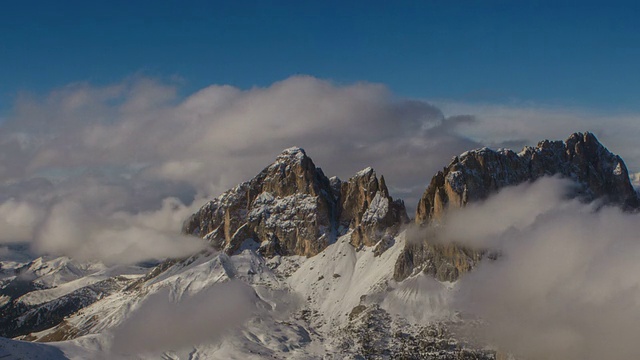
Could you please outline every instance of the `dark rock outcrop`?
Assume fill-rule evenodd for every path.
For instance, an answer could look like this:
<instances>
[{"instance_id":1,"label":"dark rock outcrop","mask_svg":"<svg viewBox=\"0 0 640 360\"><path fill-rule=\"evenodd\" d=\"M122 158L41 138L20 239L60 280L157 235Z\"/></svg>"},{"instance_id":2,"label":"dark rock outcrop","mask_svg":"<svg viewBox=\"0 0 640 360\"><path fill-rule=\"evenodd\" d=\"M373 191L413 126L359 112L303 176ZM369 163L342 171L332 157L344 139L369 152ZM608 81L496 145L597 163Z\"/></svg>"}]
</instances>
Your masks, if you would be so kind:
<instances>
[{"instance_id":1,"label":"dark rock outcrop","mask_svg":"<svg viewBox=\"0 0 640 360\"><path fill-rule=\"evenodd\" d=\"M472 249L455 244L437 244L431 243L427 240L420 242L408 242L396 262L394 272L394 278L399 281L404 279L412 275L417 270L421 271L432 276L440 281L454 281L463 274L471 270L481 259L486 251Z\"/></svg>"},{"instance_id":2,"label":"dark rock outcrop","mask_svg":"<svg viewBox=\"0 0 640 360\"><path fill-rule=\"evenodd\" d=\"M131 280L124 277L115 276L80 288L60 297L41 304L33 305L21 302L18 298L0 307L0 336L11 338L41 331L57 325L66 317L90 305L104 297L123 289Z\"/></svg>"},{"instance_id":3,"label":"dark rock outcrop","mask_svg":"<svg viewBox=\"0 0 640 360\"><path fill-rule=\"evenodd\" d=\"M587 201L599 198L605 203L616 204L628 210L638 209L640 202L637 194L630 182L627 169L622 159L608 151L596 138L592 133L573 133L565 142L544 140L535 147L526 147L519 153L503 149L495 151L487 148L469 151L453 159L450 164L434 176L418 204L415 221L420 225L428 225L439 221L448 208L460 208L468 203L484 199L501 188L535 180L544 176L559 175L574 180L578 185L577 196ZM468 249L454 245L433 245L427 238L424 242L409 242L396 264L395 278L400 281L419 269L433 274L440 280L454 281L461 274L471 269L482 256L483 251Z\"/></svg>"},{"instance_id":4,"label":"dark rock outcrop","mask_svg":"<svg viewBox=\"0 0 640 360\"><path fill-rule=\"evenodd\" d=\"M353 308L349 315L349 323L342 329L339 346L346 353L354 353L358 359L432 359L455 360L501 360L506 359L498 351L487 348L480 348L469 336L468 328L478 325L456 319L451 321L441 322L432 322L418 326L409 330L401 327L396 327L394 318L385 310L377 304L364 305L360 304Z\"/></svg>"},{"instance_id":5,"label":"dark rock outcrop","mask_svg":"<svg viewBox=\"0 0 640 360\"><path fill-rule=\"evenodd\" d=\"M216 248L232 254L247 248L257 248L263 256L286 255L313 256L321 251L338 237L353 228L353 245L374 245L384 238L396 235L401 224L408 222L404 203L391 199L383 178L379 180L372 169L365 169L344 183L336 178L328 179L306 154L303 149L294 147L284 150L273 163L252 179L239 185L206 204L186 221L183 227L183 232L205 238Z\"/></svg>"}]
</instances>

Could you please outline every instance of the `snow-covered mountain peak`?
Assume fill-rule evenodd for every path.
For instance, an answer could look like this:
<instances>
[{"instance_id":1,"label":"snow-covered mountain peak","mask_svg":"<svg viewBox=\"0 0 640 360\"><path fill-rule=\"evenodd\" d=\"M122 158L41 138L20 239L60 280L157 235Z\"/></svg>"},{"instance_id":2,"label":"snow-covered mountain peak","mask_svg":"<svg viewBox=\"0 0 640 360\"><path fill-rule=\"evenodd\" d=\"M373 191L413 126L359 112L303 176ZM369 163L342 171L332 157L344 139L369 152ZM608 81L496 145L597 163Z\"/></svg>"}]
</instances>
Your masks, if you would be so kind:
<instances>
[{"instance_id":1,"label":"snow-covered mountain peak","mask_svg":"<svg viewBox=\"0 0 640 360\"><path fill-rule=\"evenodd\" d=\"M359 177L370 176L370 175L375 173L373 168L371 167L366 167L355 174L354 177Z\"/></svg>"},{"instance_id":2,"label":"snow-covered mountain peak","mask_svg":"<svg viewBox=\"0 0 640 360\"><path fill-rule=\"evenodd\" d=\"M620 157L612 153L602 145L592 133L573 133L564 141L542 140L534 147L525 147L519 154L507 149L496 151L486 148L470 150L454 158L446 168L436 174L420 200L416 215L416 222L423 223L440 218L448 207L461 207L467 203L483 199L505 186L515 185L545 176L557 175L575 180L582 188L582 193L590 200L598 198L629 208L638 208L640 201L631 184L626 166Z\"/></svg>"},{"instance_id":3,"label":"snow-covered mountain peak","mask_svg":"<svg viewBox=\"0 0 640 360\"><path fill-rule=\"evenodd\" d=\"M292 159L301 160L307 156L305 150L300 147L295 146L285 149L277 156L277 160L281 160L284 161L290 159Z\"/></svg>"}]
</instances>

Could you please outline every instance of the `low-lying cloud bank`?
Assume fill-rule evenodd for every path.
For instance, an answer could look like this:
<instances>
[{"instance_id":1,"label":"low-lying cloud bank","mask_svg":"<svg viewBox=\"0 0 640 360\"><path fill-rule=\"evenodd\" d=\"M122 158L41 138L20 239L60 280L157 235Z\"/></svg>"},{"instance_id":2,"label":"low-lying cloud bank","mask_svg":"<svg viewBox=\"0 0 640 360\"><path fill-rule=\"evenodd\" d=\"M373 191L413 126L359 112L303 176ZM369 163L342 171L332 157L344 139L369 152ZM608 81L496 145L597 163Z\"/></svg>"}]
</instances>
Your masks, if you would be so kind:
<instances>
[{"instance_id":1,"label":"low-lying cloud bank","mask_svg":"<svg viewBox=\"0 0 640 360\"><path fill-rule=\"evenodd\" d=\"M410 214L433 174L454 156L468 149L486 145L519 147L548 137L564 138L576 130L591 130L627 160L631 172L640 168L640 154L628 145L638 137L637 116L615 116L608 119L607 126L597 126L599 117L571 110L525 110L443 104L449 116L430 103L396 97L383 86L369 83L340 85L308 76L295 76L262 88L244 90L224 85L213 85L183 98L178 95L178 85L142 77L134 77L110 86L95 86L85 83L72 84L41 96L25 95L19 97L11 113L0 125L0 216L0 243L26 243L41 251L113 262L133 262L153 257L177 256L193 248L193 240L179 235L181 222L208 199L255 175L283 149L294 145L303 147L326 174L347 178L364 167L371 166L384 175L394 196L406 199Z\"/></svg>"},{"instance_id":2,"label":"low-lying cloud bank","mask_svg":"<svg viewBox=\"0 0 640 360\"><path fill-rule=\"evenodd\" d=\"M170 302L169 291L162 291L150 296L123 324L114 330L111 351L115 355L150 353L158 353L164 351L181 349L203 343L214 343L218 341L225 335L234 331L258 313L257 296L250 286L238 281L231 281L223 283L216 284L194 295L187 296L178 302Z\"/></svg>"},{"instance_id":3,"label":"low-lying cloud bank","mask_svg":"<svg viewBox=\"0 0 640 360\"><path fill-rule=\"evenodd\" d=\"M501 255L496 261L483 261L477 269L466 275L460 281L454 302L456 308L483 319L483 325L475 335L506 350L522 356L526 359L563 359L567 360L624 359L637 358L639 353L635 339L640 331L640 241L640 214L625 213L614 207L601 207L568 199L566 195L571 191L571 184L565 180L554 178L545 178L533 183L506 189L486 201L452 213L445 220L442 238L457 241L472 246L499 250Z\"/></svg>"},{"instance_id":4,"label":"low-lying cloud bank","mask_svg":"<svg viewBox=\"0 0 640 360\"><path fill-rule=\"evenodd\" d=\"M286 290L276 290L260 286L250 286L240 280L230 280L209 285L202 289L190 287L188 291L178 296L167 288L151 295L141 303L137 309L118 326L111 330L112 339L107 356L118 358L125 355L141 355L158 356L165 351L192 350L199 345L217 346L227 338L232 338L240 331L245 333L240 338L253 328L262 324L275 325L290 317L303 303L299 296ZM263 334L268 337L272 335L280 340L287 340L285 335L277 332L273 334Z\"/></svg>"}]
</instances>

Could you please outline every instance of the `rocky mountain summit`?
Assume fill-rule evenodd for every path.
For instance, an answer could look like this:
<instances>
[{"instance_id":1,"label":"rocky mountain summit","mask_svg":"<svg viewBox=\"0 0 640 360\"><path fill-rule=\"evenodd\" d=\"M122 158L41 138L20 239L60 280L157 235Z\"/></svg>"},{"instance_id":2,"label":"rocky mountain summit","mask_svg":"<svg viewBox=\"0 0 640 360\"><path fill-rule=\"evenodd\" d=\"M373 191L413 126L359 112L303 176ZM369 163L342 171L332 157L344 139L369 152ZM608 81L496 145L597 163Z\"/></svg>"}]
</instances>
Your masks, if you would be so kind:
<instances>
[{"instance_id":1,"label":"rocky mountain summit","mask_svg":"<svg viewBox=\"0 0 640 360\"><path fill-rule=\"evenodd\" d=\"M403 202L392 198L389 194L383 176L379 179L371 167L363 170L345 182L335 177L329 180L301 148L294 147L285 150L277 156L276 161L250 180L239 185L206 204L186 221L183 228L183 232L206 238L215 247L231 254L246 248L255 248L263 255L269 257L276 255L295 255L314 256L349 230L353 229L352 241L354 245L375 245L381 241L387 246L403 224L409 222Z\"/></svg>"},{"instance_id":2,"label":"rocky mountain summit","mask_svg":"<svg viewBox=\"0 0 640 360\"><path fill-rule=\"evenodd\" d=\"M427 225L440 220L447 209L464 207L467 203L482 200L502 188L536 180L541 177L557 175L574 180L578 184L577 196L589 202L597 198L606 203L618 205L628 210L634 210L640 208L640 200L630 181L628 172L623 160L604 147L591 132L573 134L564 141L540 141L536 147L526 146L519 154L507 149L492 150L484 148L468 151L453 158L450 164L434 176L419 202L416 213L415 222L420 225ZM395 278L399 280L403 279L420 269L444 281L454 281L461 274L471 269L482 257L483 251L465 248L455 245L432 245L427 238L424 242L409 243L396 264Z\"/></svg>"},{"instance_id":3,"label":"rocky mountain summit","mask_svg":"<svg viewBox=\"0 0 640 360\"><path fill-rule=\"evenodd\" d=\"M535 180L543 176L559 175L576 181L581 187L581 196L590 201L596 198L631 209L639 208L640 203L638 197L629 179L629 175L623 160L618 156L613 154L600 143L592 133L573 133L566 141L540 141L536 147L525 147L519 154L507 149L492 150L487 148L468 151L454 158L448 166L434 176L419 202L416 214L416 222L420 224L439 219L448 207L461 207L470 202L484 199L504 187Z\"/></svg>"},{"instance_id":4,"label":"rocky mountain summit","mask_svg":"<svg viewBox=\"0 0 640 360\"><path fill-rule=\"evenodd\" d=\"M105 358L105 349L111 349L116 334L150 304L166 300L179 305L232 283L245 289L250 313L240 314L248 320L221 336L195 344L190 342L122 353L128 358L191 358L196 354L202 358L401 359L516 359L466 330L482 324L483 320L459 312L452 297L459 285L456 280L486 258L494 259L491 249L473 249L458 244L432 241L447 211L483 200L503 188L549 176L562 176L576 181L576 197L589 201L595 199L633 211L640 205L623 160L610 152L590 133L575 133L564 141L543 141L534 147L525 147L522 151L478 149L463 153L432 178L419 204L414 223L410 224L403 201L392 199L385 180L369 167L344 181L326 176L300 147L286 149L258 175L213 199L185 221L183 232L204 238L220 251L203 251L183 259L168 259L142 267L83 264L67 258L40 258L24 263L0 263L0 335L26 341L20 342L0 338L0 357L18 354L37 354L57 351L59 358ZM229 302L209 299L195 310L188 306L180 310L199 318ZM202 333L216 332L221 326L211 319ZM182 329L193 327L193 321L186 321ZM163 334L150 332L154 338Z\"/></svg>"}]
</instances>

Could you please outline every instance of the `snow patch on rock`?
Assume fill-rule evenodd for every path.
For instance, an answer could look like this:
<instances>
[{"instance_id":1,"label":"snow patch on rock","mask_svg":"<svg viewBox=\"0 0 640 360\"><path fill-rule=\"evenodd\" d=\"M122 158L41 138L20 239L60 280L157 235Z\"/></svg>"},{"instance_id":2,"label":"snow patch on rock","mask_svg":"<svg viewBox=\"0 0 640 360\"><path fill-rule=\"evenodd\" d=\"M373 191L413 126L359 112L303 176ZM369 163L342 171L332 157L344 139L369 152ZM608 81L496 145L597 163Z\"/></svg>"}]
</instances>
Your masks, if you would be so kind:
<instances>
[{"instance_id":1,"label":"snow patch on rock","mask_svg":"<svg viewBox=\"0 0 640 360\"><path fill-rule=\"evenodd\" d=\"M278 198L267 192L264 192L257 197L252 205L253 209L249 212L248 217L249 221L254 223L262 221L267 228L278 228L287 231L294 231L296 227L308 221L315 221L317 205L317 197L306 194L296 194L284 197Z\"/></svg>"},{"instance_id":2,"label":"snow patch on rock","mask_svg":"<svg viewBox=\"0 0 640 360\"><path fill-rule=\"evenodd\" d=\"M371 203L368 208L363 215L362 220L363 223L372 223L381 221L387 214L389 210L389 199L382 195L379 190L374 197Z\"/></svg>"},{"instance_id":3,"label":"snow patch on rock","mask_svg":"<svg viewBox=\"0 0 640 360\"><path fill-rule=\"evenodd\" d=\"M623 173L622 163L618 162L615 167L613 171L613 174L617 176L621 176Z\"/></svg>"},{"instance_id":4,"label":"snow patch on rock","mask_svg":"<svg viewBox=\"0 0 640 360\"><path fill-rule=\"evenodd\" d=\"M464 176L462 172L460 171L452 171L447 174L446 180L454 191L459 194L463 192L464 190L465 185Z\"/></svg>"}]
</instances>

